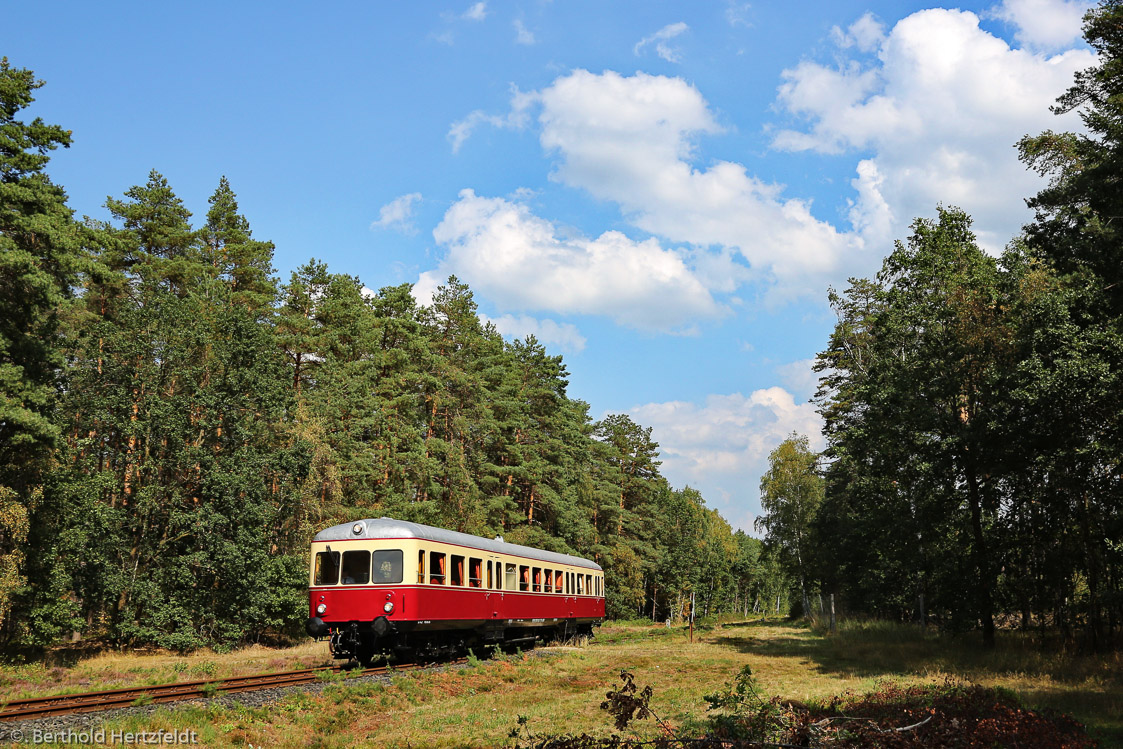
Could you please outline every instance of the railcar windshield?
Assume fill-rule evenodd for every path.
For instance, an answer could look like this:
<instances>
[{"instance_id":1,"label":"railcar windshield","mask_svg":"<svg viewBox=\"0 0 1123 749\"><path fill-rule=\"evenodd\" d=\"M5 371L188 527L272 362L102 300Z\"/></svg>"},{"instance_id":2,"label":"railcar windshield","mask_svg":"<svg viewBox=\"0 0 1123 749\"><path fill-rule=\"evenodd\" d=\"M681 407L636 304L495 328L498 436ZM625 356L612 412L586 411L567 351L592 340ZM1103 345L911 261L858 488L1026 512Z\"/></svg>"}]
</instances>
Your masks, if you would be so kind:
<instances>
[{"instance_id":1,"label":"railcar windshield","mask_svg":"<svg viewBox=\"0 0 1123 749\"><path fill-rule=\"evenodd\" d=\"M370 552L366 550L354 550L344 552L342 563L342 584L366 584L370 581L371 558Z\"/></svg>"},{"instance_id":2,"label":"railcar windshield","mask_svg":"<svg viewBox=\"0 0 1123 749\"><path fill-rule=\"evenodd\" d=\"M338 583L340 564L340 552L325 551L316 553L314 568L314 585L334 585Z\"/></svg>"},{"instance_id":3,"label":"railcar windshield","mask_svg":"<svg viewBox=\"0 0 1123 749\"><path fill-rule=\"evenodd\" d=\"M372 582L376 584L396 584L402 582L404 565L402 550L398 549L375 551L372 556L373 569Z\"/></svg>"}]
</instances>

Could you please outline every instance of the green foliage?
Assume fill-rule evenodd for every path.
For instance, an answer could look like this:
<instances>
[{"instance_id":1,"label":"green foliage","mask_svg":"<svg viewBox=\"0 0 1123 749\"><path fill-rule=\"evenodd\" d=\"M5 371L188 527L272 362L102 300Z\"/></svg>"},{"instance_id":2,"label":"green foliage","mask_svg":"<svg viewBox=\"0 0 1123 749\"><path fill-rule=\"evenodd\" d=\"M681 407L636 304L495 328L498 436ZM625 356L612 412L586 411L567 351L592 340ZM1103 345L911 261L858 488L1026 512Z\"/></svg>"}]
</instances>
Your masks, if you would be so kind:
<instances>
[{"instance_id":1,"label":"green foliage","mask_svg":"<svg viewBox=\"0 0 1123 749\"><path fill-rule=\"evenodd\" d=\"M71 133L37 118L27 123L18 114L34 101L33 92L42 85L30 70L13 68L6 58L0 59L0 634L12 638L15 625L7 615L24 583L25 546L29 532L28 518L41 493L43 477L62 431L53 417L57 396L62 387L64 359L57 336L63 309L82 265L83 253L93 234L74 222L62 188L52 183L45 172L51 150L71 144Z\"/></svg>"},{"instance_id":2,"label":"green foliage","mask_svg":"<svg viewBox=\"0 0 1123 749\"><path fill-rule=\"evenodd\" d=\"M818 471L819 456L810 449L808 437L792 434L769 455L770 468L761 480L761 504L765 514L757 520L757 528L765 530L768 543L774 545L780 559L801 586L801 613L806 614L810 608L807 588L808 568L811 537L811 525L823 500L824 482Z\"/></svg>"},{"instance_id":3,"label":"green foliage","mask_svg":"<svg viewBox=\"0 0 1123 749\"><path fill-rule=\"evenodd\" d=\"M792 738L791 707L776 698L765 700L760 693L759 686L750 666L746 665L722 691L704 697L710 711L719 711L709 721L708 732L721 739L750 742L784 742Z\"/></svg>"},{"instance_id":4,"label":"green foliage","mask_svg":"<svg viewBox=\"0 0 1123 749\"><path fill-rule=\"evenodd\" d=\"M962 211L940 208L938 221L917 220L908 243L898 243L875 281L854 281L844 296L831 296L840 319L827 351L819 355L819 369L833 371L818 393L828 439L827 495L816 522L822 550L820 568L836 571L831 588L845 587L850 603L885 614L908 616L920 594L926 594L931 609L945 611L949 621L982 621L984 640L993 642L1000 535L995 530L1005 491L998 417L1010 361L1008 302L997 264L979 249L970 230L970 220Z\"/></svg>"},{"instance_id":5,"label":"green foliage","mask_svg":"<svg viewBox=\"0 0 1123 749\"><path fill-rule=\"evenodd\" d=\"M1050 177L1050 184L1030 201L1037 218L997 261L979 251L963 211L940 208L938 222L918 220L907 243L898 243L875 279L854 279L845 293L830 292L839 321L816 367L823 374L818 399L828 439L825 499L814 521L817 575L825 588L842 593L849 608L906 620L924 614L952 631L981 627L986 644L993 643L996 616L1015 614L1023 626L1057 624L1065 640L1096 649L1117 640L1123 608L1119 546L1123 528L1116 506L1121 487L1118 455L1123 451L1123 303L1116 220L1123 206L1117 184L1122 157L1123 4L1107 1L1086 16L1085 37L1101 57L1058 102L1057 112L1079 111L1088 129L1082 134L1045 133L1021 140L1021 155L1028 165Z\"/></svg>"}]
</instances>

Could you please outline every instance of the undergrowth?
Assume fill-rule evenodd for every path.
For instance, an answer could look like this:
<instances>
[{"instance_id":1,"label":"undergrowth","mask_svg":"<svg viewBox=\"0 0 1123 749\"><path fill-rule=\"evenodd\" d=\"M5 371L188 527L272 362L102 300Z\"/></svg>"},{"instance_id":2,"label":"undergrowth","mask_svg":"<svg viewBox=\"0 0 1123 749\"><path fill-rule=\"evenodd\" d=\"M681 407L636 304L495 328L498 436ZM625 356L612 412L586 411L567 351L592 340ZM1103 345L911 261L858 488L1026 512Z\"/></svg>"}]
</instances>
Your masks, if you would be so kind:
<instances>
[{"instance_id":1,"label":"undergrowth","mask_svg":"<svg viewBox=\"0 0 1123 749\"><path fill-rule=\"evenodd\" d=\"M1011 692L947 678L942 684L905 686L883 681L875 691L863 695L845 694L812 705L763 695L748 665L721 692L705 696L711 716L677 730L658 716L651 704L654 695L652 687L637 688L632 673L620 671L620 685L608 692L600 707L613 717L617 731L625 731L633 720L654 719L664 735L651 741L617 734L606 737L585 735L534 736L524 715L510 732L515 749L640 749L768 747L798 747L900 749L1027 747L1038 749L1090 749L1099 745L1086 734L1083 726L1068 715L1025 709Z\"/></svg>"}]
</instances>

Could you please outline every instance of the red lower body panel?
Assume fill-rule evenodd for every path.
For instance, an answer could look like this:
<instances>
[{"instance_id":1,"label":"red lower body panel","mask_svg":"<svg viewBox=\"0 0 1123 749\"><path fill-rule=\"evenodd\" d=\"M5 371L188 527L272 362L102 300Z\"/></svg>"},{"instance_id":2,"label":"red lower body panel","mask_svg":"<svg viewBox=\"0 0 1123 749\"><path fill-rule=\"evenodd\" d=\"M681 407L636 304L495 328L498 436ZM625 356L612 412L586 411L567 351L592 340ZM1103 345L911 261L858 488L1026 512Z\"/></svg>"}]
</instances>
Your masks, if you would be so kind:
<instances>
[{"instance_id":1,"label":"red lower body panel","mask_svg":"<svg viewBox=\"0 0 1123 749\"><path fill-rule=\"evenodd\" d=\"M317 616L316 607L323 603L327 610L319 616L329 626L355 621L370 622L381 616L398 625L415 625L419 629L437 629L472 628L491 622L521 627L552 624L556 620L594 621L604 618L604 599L592 596L570 596L547 593L519 592L427 585L397 586L336 586L310 589L310 617ZM384 610L387 603L393 603L393 611L388 613Z\"/></svg>"}]
</instances>

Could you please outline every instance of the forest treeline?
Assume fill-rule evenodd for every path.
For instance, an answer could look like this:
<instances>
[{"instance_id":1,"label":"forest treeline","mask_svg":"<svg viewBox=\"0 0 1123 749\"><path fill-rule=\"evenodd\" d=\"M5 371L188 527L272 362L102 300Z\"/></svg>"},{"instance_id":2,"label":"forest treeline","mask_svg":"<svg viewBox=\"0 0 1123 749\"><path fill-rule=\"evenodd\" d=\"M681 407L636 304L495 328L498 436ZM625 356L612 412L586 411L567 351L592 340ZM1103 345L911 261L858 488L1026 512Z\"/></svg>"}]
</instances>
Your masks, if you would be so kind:
<instances>
[{"instance_id":1,"label":"forest treeline","mask_svg":"<svg viewBox=\"0 0 1123 749\"><path fill-rule=\"evenodd\" d=\"M152 644L179 649L239 643L299 627L307 613L307 544L319 528L353 519L385 515L594 558L606 569L609 616L680 617L692 593L699 613L745 610L787 596L778 566L760 555L761 543L730 526L693 488L673 489L659 472L658 447L648 429L621 414L594 421L587 404L567 396L567 366L532 337L507 343L490 324L482 326L470 288L451 277L428 306L418 307L407 284L370 293L359 280L311 259L282 283L273 276L273 244L255 238L225 177L220 181L205 216L195 220L159 172L106 203L111 221L77 220L45 170L51 149L70 146L71 134L57 126L19 119L41 81L4 61L0 66L0 631L5 648L41 647L68 638L100 638L116 644Z\"/></svg>"},{"instance_id":2,"label":"forest treeline","mask_svg":"<svg viewBox=\"0 0 1123 749\"><path fill-rule=\"evenodd\" d=\"M1099 54L1099 65L1078 74L1072 88L1057 101L1056 113L1079 111L1087 132L1029 135L1017 145L1024 163L1049 178L1048 186L1028 201L1036 217L998 258L980 250L963 210L942 207L934 220L917 220L907 241L898 243L874 278L851 279L846 290L829 294L838 322L816 365L821 377L817 401L825 422L826 450L820 457L796 434L774 451L762 488L766 513L760 524L799 588L836 593L851 611L907 620L923 616L952 630L980 629L985 644L994 645L996 626L1007 623L1090 650L1118 646L1123 622L1123 190L1123 6L1108 1L1085 16L1085 39Z\"/></svg>"}]
</instances>

